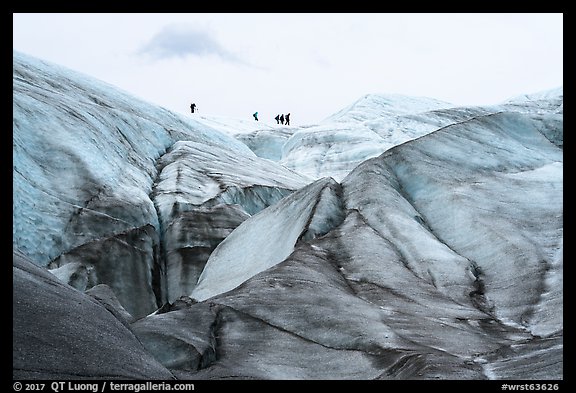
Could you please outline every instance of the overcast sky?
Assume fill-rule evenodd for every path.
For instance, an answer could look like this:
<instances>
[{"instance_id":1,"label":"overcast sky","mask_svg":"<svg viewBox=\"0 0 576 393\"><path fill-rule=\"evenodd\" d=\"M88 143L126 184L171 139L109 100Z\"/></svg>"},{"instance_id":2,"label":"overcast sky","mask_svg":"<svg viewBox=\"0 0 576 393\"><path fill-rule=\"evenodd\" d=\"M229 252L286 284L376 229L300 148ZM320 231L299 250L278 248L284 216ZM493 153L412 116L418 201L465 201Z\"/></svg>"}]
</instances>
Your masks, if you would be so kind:
<instances>
[{"instance_id":1,"label":"overcast sky","mask_svg":"<svg viewBox=\"0 0 576 393\"><path fill-rule=\"evenodd\" d=\"M13 14L13 49L77 70L110 83L143 99L181 113L189 113L190 102L195 102L201 114L251 119L252 112L259 111L261 121L273 123L275 114L290 112L292 125L312 124L322 120L368 93L389 93L431 97L460 105L496 104L514 96L563 86L563 15L559 13L418 14L386 13L201 13L193 14L144 13L126 14L87 13L39 14Z\"/></svg>"}]
</instances>

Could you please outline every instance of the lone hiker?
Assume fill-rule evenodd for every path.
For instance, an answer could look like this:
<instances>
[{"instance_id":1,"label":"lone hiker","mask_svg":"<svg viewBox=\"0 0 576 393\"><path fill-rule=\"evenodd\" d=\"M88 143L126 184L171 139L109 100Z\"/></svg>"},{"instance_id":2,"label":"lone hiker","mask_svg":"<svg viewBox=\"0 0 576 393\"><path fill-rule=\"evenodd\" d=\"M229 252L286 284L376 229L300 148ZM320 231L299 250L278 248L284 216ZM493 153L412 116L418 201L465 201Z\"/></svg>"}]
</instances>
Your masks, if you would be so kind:
<instances>
[{"instance_id":1,"label":"lone hiker","mask_svg":"<svg viewBox=\"0 0 576 393\"><path fill-rule=\"evenodd\" d=\"M257 122L258 120L258 112L255 112L253 115L254 118Z\"/></svg>"},{"instance_id":2,"label":"lone hiker","mask_svg":"<svg viewBox=\"0 0 576 393\"><path fill-rule=\"evenodd\" d=\"M196 109L196 105L197 104L193 103L190 105L191 113L194 113Z\"/></svg>"},{"instance_id":3,"label":"lone hiker","mask_svg":"<svg viewBox=\"0 0 576 393\"><path fill-rule=\"evenodd\" d=\"M287 115L286 113L285 119L286 125L290 125L290 113L288 113Z\"/></svg>"}]
</instances>

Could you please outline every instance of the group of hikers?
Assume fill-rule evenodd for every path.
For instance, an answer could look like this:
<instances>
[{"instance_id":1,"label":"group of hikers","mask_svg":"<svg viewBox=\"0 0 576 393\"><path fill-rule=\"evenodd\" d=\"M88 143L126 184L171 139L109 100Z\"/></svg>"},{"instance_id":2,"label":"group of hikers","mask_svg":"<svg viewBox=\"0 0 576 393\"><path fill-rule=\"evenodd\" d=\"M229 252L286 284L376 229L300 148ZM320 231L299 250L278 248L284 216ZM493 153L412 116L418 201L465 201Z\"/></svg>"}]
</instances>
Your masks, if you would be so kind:
<instances>
[{"instance_id":1,"label":"group of hikers","mask_svg":"<svg viewBox=\"0 0 576 393\"><path fill-rule=\"evenodd\" d=\"M277 124L283 124L290 125L290 113L289 113L285 115L284 114L275 116L275 120L277 121ZM259 121L258 116L258 112L254 112L253 116L256 121Z\"/></svg>"},{"instance_id":2,"label":"group of hikers","mask_svg":"<svg viewBox=\"0 0 576 393\"><path fill-rule=\"evenodd\" d=\"M277 116L273 119L276 120L276 124L284 124L285 121L287 126L291 125L290 124L290 113L286 114L288 115L280 114L282 115L275 115ZM254 117L254 120L258 121L258 112L256 112L251 115Z\"/></svg>"},{"instance_id":3,"label":"group of hikers","mask_svg":"<svg viewBox=\"0 0 576 393\"><path fill-rule=\"evenodd\" d=\"M275 120L277 121L277 124L284 124L285 121L286 125L290 125L290 113L289 113L285 115L284 114L275 116Z\"/></svg>"},{"instance_id":4,"label":"group of hikers","mask_svg":"<svg viewBox=\"0 0 576 393\"><path fill-rule=\"evenodd\" d=\"M277 116L273 119L276 120L276 124L280 124L280 123L284 124L285 121L287 126L291 125L290 124L290 113L286 114L288 115L280 114L282 115L275 115ZM254 112L252 115L254 118L254 120L258 121L258 112Z\"/></svg>"},{"instance_id":5,"label":"group of hikers","mask_svg":"<svg viewBox=\"0 0 576 393\"><path fill-rule=\"evenodd\" d=\"M277 122L277 124L283 124L290 125L290 113L289 113L285 115L284 114L280 114L275 117L275 119ZM193 102L190 106L191 113L195 113L196 110L197 112L197 105ZM255 121L259 121L258 116L258 112L255 112L252 116L254 117Z\"/></svg>"}]
</instances>

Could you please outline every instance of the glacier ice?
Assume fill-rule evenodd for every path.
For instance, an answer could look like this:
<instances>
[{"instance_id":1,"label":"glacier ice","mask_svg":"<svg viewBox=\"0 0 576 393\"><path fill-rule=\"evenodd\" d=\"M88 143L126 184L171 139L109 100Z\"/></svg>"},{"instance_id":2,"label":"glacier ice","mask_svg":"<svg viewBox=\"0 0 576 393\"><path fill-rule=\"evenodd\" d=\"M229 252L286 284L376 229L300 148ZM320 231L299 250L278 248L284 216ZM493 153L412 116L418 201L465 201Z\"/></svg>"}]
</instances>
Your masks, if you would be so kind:
<instances>
[{"instance_id":1,"label":"glacier ice","mask_svg":"<svg viewBox=\"0 0 576 393\"><path fill-rule=\"evenodd\" d=\"M254 156L239 155L227 150L216 147L207 150L205 144L188 141L178 141L157 162L158 175L151 196L157 209L161 229L162 259L164 266L165 278L164 289L166 301L172 302L182 295L189 295L195 287L209 256L220 242L226 238L235 228L248 218L307 184L310 179L289 170L273 162Z\"/></svg>"},{"instance_id":2,"label":"glacier ice","mask_svg":"<svg viewBox=\"0 0 576 393\"><path fill-rule=\"evenodd\" d=\"M111 85L14 51L13 136L13 377L27 379L100 378L203 379L563 379L563 88L521 96L491 106L459 107L430 98L369 94L316 125L286 127L224 117L179 115L137 99Z\"/></svg>"},{"instance_id":3,"label":"glacier ice","mask_svg":"<svg viewBox=\"0 0 576 393\"><path fill-rule=\"evenodd\" d=\"M295 245L300 238L312 238L323 235L333 226L339 224L339 216L342 216L339 200L334 194L338 192L339 185L332 178L324 178L304 187L240 224L223 242L219 244L209 258L196 286L190 296L200 301L234 288L256 274L271 267L285 259L294 249Z\"/></svg>"},{"instance_id":4,"label":"glacier ice","mask_svg":"<svg viewBox=\"0 0 576 393\"><path fill-rule=\"evenodd\" d=\"M169 380L174 378L171 372L157 361L126 326L95 299L61 282L53 275L35 264L19 253L13 255L13 379L22 380L112 379L150 379Z\"/></svg>"},{"instance_id":5,"label":"glacier ice","mask_svg":"<svg viewBox=\"0 0 576 393\"><path fill-rule=\"evenodd\" d=\"M161 220L169 219L172 209L194 204L230 205L230 209L214 208L222 213L225 231L205 241L212 242L208 252L234 227L251 214L306 184L309 179L256 156L241 142L200 122L138 100L113 87L63 68L14 52L13 211L13 247L29 256L35 263L55 269L71 263L82 263L100 283L110 285L129 312L139 317L154 311L158 306L187 292L195 284L199 271L182 282L165 277L174 269L167 269L164 257L181 248L166 250L161 247ZM206 256L195 256L197 269L202 269ZM187 175L197 174L187 182L178 177L188 167ZM246 215L235 208L244 196ZM244 180L237 171L244 165L253 167L245 170ZM176 265L186 263L176 254ZM204 165L194 172L195 161ZM185 193L185 203L177 199ZM170 193L164 192L163 187L169 187ZM261 199L251 199L252 193ZM179 155L187 155L181 161Z\"/></svg>"}]
</instances>

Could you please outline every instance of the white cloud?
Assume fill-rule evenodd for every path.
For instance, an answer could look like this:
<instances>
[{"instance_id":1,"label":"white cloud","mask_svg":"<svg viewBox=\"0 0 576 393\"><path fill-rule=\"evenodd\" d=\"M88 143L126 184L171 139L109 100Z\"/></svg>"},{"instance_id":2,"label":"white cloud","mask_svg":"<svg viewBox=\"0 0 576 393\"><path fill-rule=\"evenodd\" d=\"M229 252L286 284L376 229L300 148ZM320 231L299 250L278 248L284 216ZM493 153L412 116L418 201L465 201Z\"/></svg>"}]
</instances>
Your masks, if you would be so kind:
<instances>
[{"instance_id":1,"label":"white cloud","mask_svg":"<svg viewBox=\"0 0 576 393\"><path fill-rule=\"evenodd\" d=\"M176 57L199 56L207 56L214 55L225 61L234 63L247 64L241 58L221 45L218 41L205 31L198 30L190 26L176 25L167 25L156 34L144 45L140 49L138 53L151 56L156 59L163 59Z\"/></svg>"}]
</instances>

